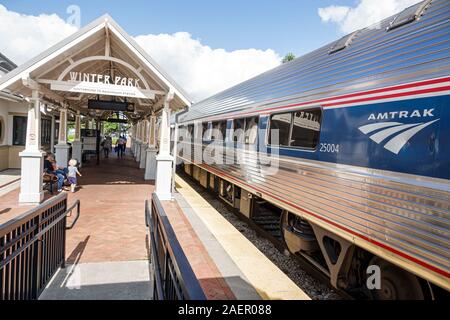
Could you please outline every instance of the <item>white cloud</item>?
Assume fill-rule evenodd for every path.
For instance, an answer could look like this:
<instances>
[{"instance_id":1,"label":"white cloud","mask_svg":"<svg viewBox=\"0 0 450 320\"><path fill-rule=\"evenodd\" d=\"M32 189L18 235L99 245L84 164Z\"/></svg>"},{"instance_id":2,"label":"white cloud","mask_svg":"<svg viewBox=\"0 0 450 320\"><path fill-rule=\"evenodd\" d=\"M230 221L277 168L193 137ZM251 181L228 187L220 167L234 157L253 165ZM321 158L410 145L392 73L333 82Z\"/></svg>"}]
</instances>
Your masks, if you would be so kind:
<instances>
[{"instance_id":1,"label":"white cloud","mask_svg":"<svg viewBox=\"0 0 450 320\"><path fill-rule=\"evenodd\" d=\"M190 94L195 101L200 100L278 65L281 59L279 55L272 50L262 50L252 49L229 51L222 49L213 49L192 38L191 34L184 32L179 32L174 34L144 35L134 37L137 41L173 79ZM44 14L37 16L20 14L9 10L0 4L0 51L18 65L25 62L76 31L76 28L55 14L50 15Z\"/></svg>"},{"instance_id":2,"label":"white cloud","mask_svg":"<svg viewBox=\"0 0 450 320\"><path fill-rule=\"evenodd\" d=\"M0 4L0 51L15 63L20 64L25 62L76 31L77 28L67 23L56 14L46 15L48 14L42 14L38 16L24 15L9 10Z\"/></svg>"},{"instance_id":3,"label":"white cloud","mask_svg":"<svg viewBox=\"0 0 450 320\"><path fill-rule=\"evenodd\" d=\"M212 94L220 91L270 69L280 64L280 56L273 50L262 50L252 49L229 51L222 49L213 49L192 38L191 34L184 32L179 32L174 34L145 35L136 37L136 41L197 101Z\"/></svg>"},{"instance_id":4,"label":"white cloud","mask_svg":"<svg viewBox=\"0 0 450 320\"><path fill-rule=\"evenodd\" d=\"M390 16L395 14L412 5L418 3L419 0L359 0L355 7L337 6L330 6L318 9L318 13L323 22L329 22L337 24L340 30L344 33L350 33L358 29L370 26Z\"/></svg>"},{"instance_id":5,"label":"white cloud","mask_svg":"<svg viewBox=\"0 0 450 320\"><path fill-rule=\"evenodd\" d=\"M333 22L338 23L345 19L351 9L349 7L343 6L337 6L333 5L324 8L320 8L318 9L318 13L321 18L323 22Z\"/></svg>"}]
</instances>

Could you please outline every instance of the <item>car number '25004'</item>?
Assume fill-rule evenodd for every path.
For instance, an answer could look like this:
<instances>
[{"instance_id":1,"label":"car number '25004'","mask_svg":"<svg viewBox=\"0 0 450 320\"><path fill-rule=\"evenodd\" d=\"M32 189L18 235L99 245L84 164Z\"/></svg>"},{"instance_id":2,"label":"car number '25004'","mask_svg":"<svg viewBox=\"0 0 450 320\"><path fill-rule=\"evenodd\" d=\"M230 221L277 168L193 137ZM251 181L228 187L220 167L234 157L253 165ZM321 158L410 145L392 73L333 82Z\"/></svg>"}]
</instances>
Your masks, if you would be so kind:
<instances>
[{"instance_id":1,"label":"car number '25004'","mask_svg":"<svg viewBox=\"0 0 450 320\"><path fill-rule=\"evenodd\" d=\"M320 147L319 151L321 152L330 153L339 153L340 145L338 144L320 143Z\"/></svg>"}]
</instances>

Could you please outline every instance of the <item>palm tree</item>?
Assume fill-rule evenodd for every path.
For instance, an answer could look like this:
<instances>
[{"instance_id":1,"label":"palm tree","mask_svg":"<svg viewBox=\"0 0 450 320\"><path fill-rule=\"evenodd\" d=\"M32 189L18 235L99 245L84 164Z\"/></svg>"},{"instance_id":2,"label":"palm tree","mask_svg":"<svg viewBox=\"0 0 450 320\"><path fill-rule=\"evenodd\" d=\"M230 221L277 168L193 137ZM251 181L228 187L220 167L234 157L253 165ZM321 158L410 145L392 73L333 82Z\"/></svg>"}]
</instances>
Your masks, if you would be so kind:
<instances>
[{"instance_id":1,"label":"palm tree","mask_svg":"<svg viewBox=\"0 0 450 320\"><path fill-rule=\"evenodd\" d=\"M286 54L282 60L282 63L286 63L291 61L295 59L296 58L294 54L291 52L290 52Z\"/></svg>"}]
</instances>

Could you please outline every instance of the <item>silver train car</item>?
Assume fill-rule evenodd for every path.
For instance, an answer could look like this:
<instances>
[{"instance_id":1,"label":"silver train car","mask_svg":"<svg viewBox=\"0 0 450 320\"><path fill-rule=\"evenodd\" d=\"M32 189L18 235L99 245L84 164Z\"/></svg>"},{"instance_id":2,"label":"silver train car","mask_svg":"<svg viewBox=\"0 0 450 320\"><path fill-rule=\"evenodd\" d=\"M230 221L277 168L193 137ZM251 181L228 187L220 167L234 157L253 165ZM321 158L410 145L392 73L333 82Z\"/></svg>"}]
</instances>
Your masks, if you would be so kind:
<instances>
[{"instance_id":1,"label":"silver train car","mask_svg":"<svg viewBox=\"0 0 450 320\"><path fill-rule=\"evenodd\" d=\"M425 299L448 295L450 285L450 0L425 0L373 26L355 32L317 50L273 69L193 105L190 109L177 117L177 125L179 129L177 158L180 168L217 194L249 219L260 222L271 221L274 235L282 238L291 253L302 256L328 275L333 286L374 299ZM378 274L381 287L377 287L373 276Z\"/></svg>"}]
</instances>

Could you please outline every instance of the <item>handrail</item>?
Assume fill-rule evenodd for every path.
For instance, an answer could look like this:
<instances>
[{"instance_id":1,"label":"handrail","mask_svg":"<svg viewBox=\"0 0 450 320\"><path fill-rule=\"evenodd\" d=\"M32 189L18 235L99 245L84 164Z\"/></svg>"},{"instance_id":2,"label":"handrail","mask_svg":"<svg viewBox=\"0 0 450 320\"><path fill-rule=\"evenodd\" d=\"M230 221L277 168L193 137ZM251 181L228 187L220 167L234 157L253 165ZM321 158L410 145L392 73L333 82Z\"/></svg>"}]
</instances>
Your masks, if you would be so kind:
<instances>
[{"instance_id":1,"label":"handrail","mask_svg":"<svg viewBox=\"0 0 450 320\"><path fill-rule=\"evenodd\" d=\"M7 233L8 232L13 230L19 226L25 221L30 220L38 216L41 212L46 210L51 207L64 200L68 198L66 193L60 193L46 201L40 205L35 207L24 213L0 225L0 231Z\"/></svg>"},{"instance_id":2,"label":"handrail","mask_svg":"<svg viewBox=\"0 0 450 320\"><path fill-rule=\"evenodd\" d=\"M151 260L153 271L153 275L155 278L154 284L156 291L156 295L162 299L163 299L164 295L162 287L162 283L161 274L159 267L157 255L157 251L154 232L154 228L151 220L149 204L148 199L145 202L145 210L146 226L149 227L150 235L150 242Z\"/></svg>"},{"instance_id":3,"label":"handrail","mask_svg":"<svg viewBox=\"0 0 450 320\"><path fill-rule=\"evenodd\" d=\"M0 300L14 300L37 299L59 267L64 267L65 259L66 226L67 214L80 204L76 203L67 211L67 194L61 194L50 199L0 226Z\"/></svg>"},{"instance_id":4,"label":"handrail","mask_svg":"<svg viewBox=\"0 0 450 320\"><path fill-rule=\"evenodd\" d=\"M150 238L152 254L152 262L157 299L205 300L206 297L179 242L161 203L156 193L152 193L151 212L149 208L147 200L146 205L146 222L150 230Z\"/></svg>"},{"instance_id":5,"label":"handrail","mask_svg":"<svg viewBox=\"0 0 450 320\"><path fill-rule=\"evenodd\" d=\"M66 230L72 229L80 216L80 201L78 200L67 209L67 194L60 194L5 223L0 225L0 300L14 300L37 299L57 270L65 265ZM77 207L77 213L73 222L67 227L67 216Z\"/></svg>"}]
</instances>

